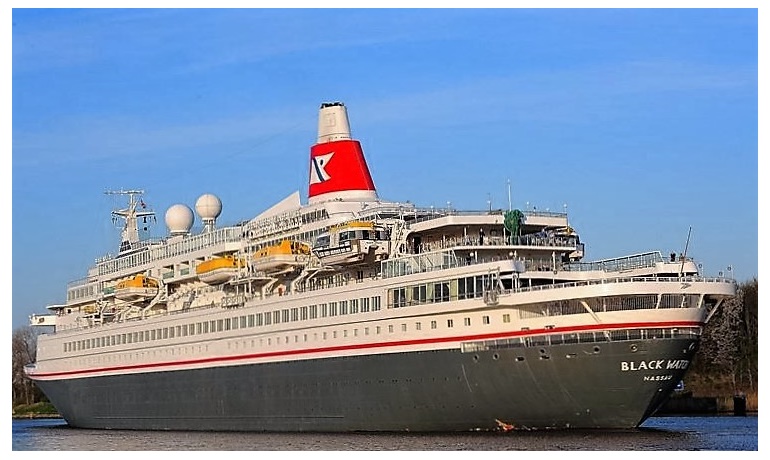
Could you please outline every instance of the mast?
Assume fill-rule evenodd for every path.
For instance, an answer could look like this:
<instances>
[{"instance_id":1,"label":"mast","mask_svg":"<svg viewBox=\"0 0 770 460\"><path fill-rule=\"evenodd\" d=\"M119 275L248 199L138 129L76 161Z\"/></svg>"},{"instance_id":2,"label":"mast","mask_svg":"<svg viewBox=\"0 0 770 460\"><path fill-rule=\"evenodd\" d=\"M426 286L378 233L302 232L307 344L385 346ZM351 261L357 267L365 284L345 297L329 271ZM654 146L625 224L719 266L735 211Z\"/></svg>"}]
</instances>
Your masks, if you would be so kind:
<instances>
[{"instance_id":1,"label":"mast","mask_svg":"<svg viewBox=\"0 0 770 460\"><path fill-rule=\"evenodd\" d=\"M118 217L124 219L124 225L121 234L121 240L119 250L120 253L133 249L134 244L140 242L138 226L138 218L145 218L149 216L155 217L154 211L145 209L147 206L141 198L145 191L141 190L121 190L115 191L110 190L103 192L107 195L129 195L129 201L127 208L112 211L113 221L114 223ZM139 206L142 210L136 210Z\"/></svg>"},{"instance_id":2,"label":"mast","mask_svg":"<svg viewBox=\"0 0 770 460\"><path fill-rule=\"evenodd\" d=\"M685 264L686 257L690 239L692 227L690 225L688 232L688 234L684 251L681 258L681 264L679 276L681 277L683 274L684 262Z\"/></svg>"}]
</instances>

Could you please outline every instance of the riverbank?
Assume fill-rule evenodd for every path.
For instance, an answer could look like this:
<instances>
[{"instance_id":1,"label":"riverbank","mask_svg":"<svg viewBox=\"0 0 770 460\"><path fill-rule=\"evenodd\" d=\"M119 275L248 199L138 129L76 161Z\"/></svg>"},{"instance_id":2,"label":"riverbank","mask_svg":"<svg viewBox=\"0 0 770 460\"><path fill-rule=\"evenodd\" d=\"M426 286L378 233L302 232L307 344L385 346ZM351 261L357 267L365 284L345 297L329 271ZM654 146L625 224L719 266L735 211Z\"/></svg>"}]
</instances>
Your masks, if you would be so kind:
<instances>
[{"instance_id":1,"label":"riverbank","mask_svg":"<svg viewBox=\"0 0 770 460\"><path fill-rule=\"evenodd\" d=\"M33 419L56 418L63 418L58 413L58 412L53 405L47 402L40 402L27 405L22 404L13 407L12 412L12 419Z\"/></svg>"},{"instance_id":2,"label":"riverbank","mask_svg":"<svg viewBox=\"0 0 770 460\"><path fill-rule=\"evenodd\" d=\"M663 407L656 412L657 415L713 415L728 414L737 415L758 414L758 393L745 394L730 396L699 396L687 390L687 392L677 392L672 395Z\"/></svg>"}]
</instances>

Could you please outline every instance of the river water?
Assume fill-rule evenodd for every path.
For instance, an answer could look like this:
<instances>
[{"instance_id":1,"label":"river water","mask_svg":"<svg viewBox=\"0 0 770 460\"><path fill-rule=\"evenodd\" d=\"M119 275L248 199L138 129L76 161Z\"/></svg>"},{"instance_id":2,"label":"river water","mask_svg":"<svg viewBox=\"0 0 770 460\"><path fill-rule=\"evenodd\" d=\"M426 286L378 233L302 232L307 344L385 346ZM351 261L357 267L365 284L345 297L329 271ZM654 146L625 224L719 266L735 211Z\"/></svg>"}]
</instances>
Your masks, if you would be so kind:
<instances>
[{"instance_id":1,"label":"river water","mask_svg":"<svg viewBox=\"0 0 770 460\"><path fill-rule=\"evenodd\" d=\"M540 431L497 433L353 433L348 434L176 432L92 430L69 428L62 419L12 420L12 451L19 451L684 451L758 451L758 416L742 416L678 417L654 417L646 421L640 429L625 431Z\"/></svg>"}]
</instances>

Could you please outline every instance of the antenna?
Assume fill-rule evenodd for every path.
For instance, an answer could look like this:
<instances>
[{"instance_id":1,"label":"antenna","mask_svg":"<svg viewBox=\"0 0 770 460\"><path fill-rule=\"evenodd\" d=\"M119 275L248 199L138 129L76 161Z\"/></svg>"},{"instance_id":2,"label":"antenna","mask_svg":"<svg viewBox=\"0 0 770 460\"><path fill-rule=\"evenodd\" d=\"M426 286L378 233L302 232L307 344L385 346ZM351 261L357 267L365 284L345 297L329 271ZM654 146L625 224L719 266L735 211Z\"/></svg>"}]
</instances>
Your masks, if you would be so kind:
<instances>
[{"instance_id":1,"label":"antenna","mask_svg":"<svg viewBox=\"0 0 770 460\"><path fill-rule=\"evenodd\" d=\"M680 269L679 276L681 277L683 274L683 269L689 244L692 227L690 225L688 232L688 234L685 247L684 252L682 255L682 263Z\"/></svg>"}]
</instances>

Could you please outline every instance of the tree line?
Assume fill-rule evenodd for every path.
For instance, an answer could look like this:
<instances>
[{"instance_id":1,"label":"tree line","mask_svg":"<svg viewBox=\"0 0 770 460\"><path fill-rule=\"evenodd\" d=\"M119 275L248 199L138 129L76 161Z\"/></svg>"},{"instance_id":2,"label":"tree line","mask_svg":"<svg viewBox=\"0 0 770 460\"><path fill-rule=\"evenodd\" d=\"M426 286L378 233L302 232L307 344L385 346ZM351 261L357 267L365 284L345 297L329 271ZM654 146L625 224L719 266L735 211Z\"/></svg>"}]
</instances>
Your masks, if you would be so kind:
<instances>
[{"instance_id":1,"label":"tree line","mask_svg":"<svg viewBox=\"0 0 770 460\"><path fill-rule=\"evenodd\" d=\"M700 348L697 352L684 384L705 389L700 391L707 391L741 393L756 393L758 388L758 281L756 277L738 285L738 295L722 304L714 313L705 327ZM24 366L36 361L36 349L38 330L29 326L25 326L14 330L12 337L12 406L27 405L47 401L44 395L24 374Z\"/></svg>"}]
</instances>

